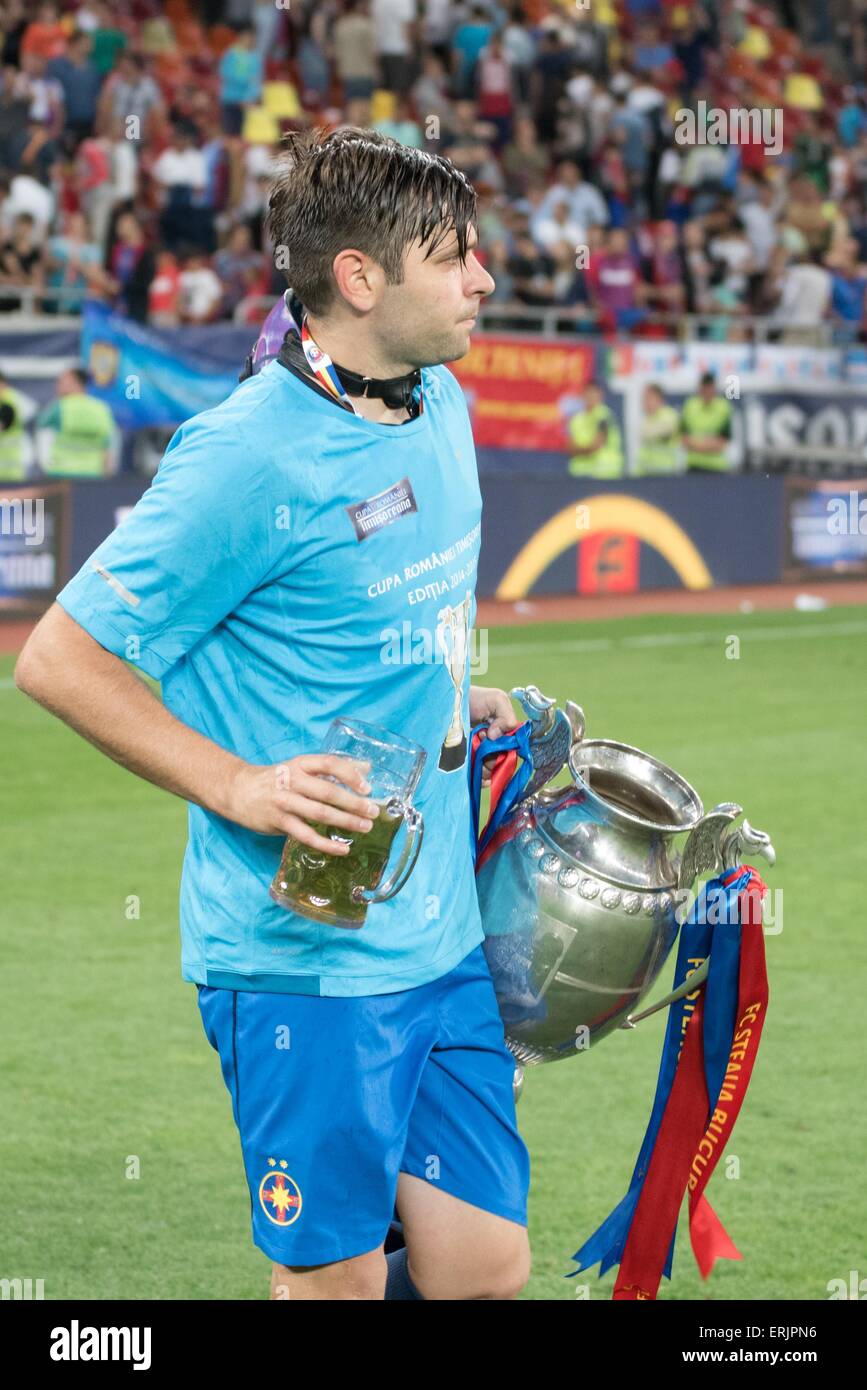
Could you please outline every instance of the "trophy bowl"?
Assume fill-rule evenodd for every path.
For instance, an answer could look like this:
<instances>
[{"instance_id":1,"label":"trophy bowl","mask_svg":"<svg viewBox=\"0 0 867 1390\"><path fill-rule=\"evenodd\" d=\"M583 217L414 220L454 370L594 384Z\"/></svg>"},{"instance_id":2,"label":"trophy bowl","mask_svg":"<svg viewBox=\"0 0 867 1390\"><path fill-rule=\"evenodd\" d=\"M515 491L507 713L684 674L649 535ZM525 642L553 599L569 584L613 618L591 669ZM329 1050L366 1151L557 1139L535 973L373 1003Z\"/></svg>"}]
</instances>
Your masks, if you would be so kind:
<instances>
[{"instance_id":1,"label":"trophy bowl","mask_svg":"<svg viewBox=\"0 0 867 1390\"><path fill-rule=\"evenodd\" d=\"M632 746L606 739L583 740L584 713L570 701L568 718L533 687L511 691L534 721L530 744L537 772L477 864L477 890L485 937L484 947L504 1025L506 1041L519 1066L558 1060L585 1049L619 1027L632 1027L630 1017L653 984L675 942L682 919L680 890L691 890L697 874L735 865L743 842L773 853L767 836L748 827L729 829L742 808L726 802L706 814L696 790L670 766ZM565 748L571 781L555 789L542 786L564 765ZM674 843L681 833L688 836L681 854Z\"/></svg>"}]
</instances>

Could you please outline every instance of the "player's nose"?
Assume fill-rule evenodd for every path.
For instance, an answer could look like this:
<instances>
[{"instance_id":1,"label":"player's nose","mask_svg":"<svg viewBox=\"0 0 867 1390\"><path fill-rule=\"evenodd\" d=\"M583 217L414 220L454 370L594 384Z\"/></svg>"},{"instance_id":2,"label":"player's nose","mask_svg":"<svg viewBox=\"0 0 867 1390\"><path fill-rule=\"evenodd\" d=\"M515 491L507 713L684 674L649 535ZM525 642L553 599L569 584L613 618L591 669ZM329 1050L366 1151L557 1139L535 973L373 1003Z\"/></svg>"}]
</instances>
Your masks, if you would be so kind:
<instances>
[{"instance_id":1,"label":"player's nose","mask_svg":"<svg viewBox=\"0 0 867 1390\"><path fill-rule=\"evenodd\" d=\"M495 282L492 277L478 261L475 262L469 284L465 287L468 298L477 298L477 303L480 303L481 299L491 294L495 287Z\"/></svg>"}]
</instances>

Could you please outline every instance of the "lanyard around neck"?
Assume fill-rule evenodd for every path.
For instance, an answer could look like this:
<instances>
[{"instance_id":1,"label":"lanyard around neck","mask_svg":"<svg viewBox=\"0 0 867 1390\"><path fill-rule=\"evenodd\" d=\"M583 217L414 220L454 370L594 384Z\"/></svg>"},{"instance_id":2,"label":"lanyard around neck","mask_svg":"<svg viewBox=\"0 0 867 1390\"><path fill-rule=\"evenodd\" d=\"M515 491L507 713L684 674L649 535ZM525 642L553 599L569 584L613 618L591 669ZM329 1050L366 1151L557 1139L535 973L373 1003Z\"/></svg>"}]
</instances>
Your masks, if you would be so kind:
<instances>
[{"instance_id":1,"label":"lanyard around neck","mask_svg":"<svg viewBox=\"0 0 867 1390\"><path fill-rule=\"evenodd\" d=\"M356 415L361 415L352 398L346 390L330 357L314 341L309 331L306 313L301 324L300 337L301 343L308 365L318 381L338 399L349 405ZM419 399L419 414L423 413L423 387Z\"/></svg>"}]
</instances>

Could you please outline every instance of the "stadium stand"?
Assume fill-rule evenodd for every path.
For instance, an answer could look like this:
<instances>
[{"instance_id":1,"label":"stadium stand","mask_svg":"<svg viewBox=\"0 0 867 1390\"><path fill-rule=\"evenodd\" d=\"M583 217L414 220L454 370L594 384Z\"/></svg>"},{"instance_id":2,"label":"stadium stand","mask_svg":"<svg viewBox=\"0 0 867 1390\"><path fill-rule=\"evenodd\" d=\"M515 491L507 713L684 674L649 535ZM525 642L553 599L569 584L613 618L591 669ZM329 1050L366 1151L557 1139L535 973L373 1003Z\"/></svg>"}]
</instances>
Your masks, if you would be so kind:
<instances>
[{"instance_id":1,"label":"stadium stand","mask_svg":"<svg viewBox=\"0 0 867 1390\"><path fill-rule=\"evenodd\" d=\"M530 0L508 7L491 0L296 0L284 8L268 0L127 0L29 4L0 3L0 306L4 313L71 314L87 296L100 297L139 322L200 324L225 319L254 324L284 285L262 227L270 168L284 130L305 125L369 124L408 144L448 155L479 188L481 243L498 286L484 309L483 326L654 337L685 330L709 341L853 342L863 339L867 277L867 120L863 84L867 21L861 0L785 0L763 5L723 0L599 0L587 7ZM738 108L751 120L745 139L720 141L714 114Z\"/></svg>"}]
</instances>

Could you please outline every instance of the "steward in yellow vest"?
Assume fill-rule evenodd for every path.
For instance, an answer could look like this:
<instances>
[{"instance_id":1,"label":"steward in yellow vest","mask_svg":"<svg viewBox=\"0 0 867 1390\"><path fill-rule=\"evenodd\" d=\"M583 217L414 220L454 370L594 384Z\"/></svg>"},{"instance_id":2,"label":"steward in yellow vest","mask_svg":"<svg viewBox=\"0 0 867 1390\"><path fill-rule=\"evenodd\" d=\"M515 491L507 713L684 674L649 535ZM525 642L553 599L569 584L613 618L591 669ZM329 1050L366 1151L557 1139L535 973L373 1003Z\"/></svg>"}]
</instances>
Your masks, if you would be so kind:
<instances>
[{"instance_id":1,"label":"steward in yellow vest","mask_svg":"<svg viewBox=\"0 0 867 1390\"><path fill-rule=\"evenodd\" d=\"M583 395L585 408L583 412L572 416L568 425L569 433L576 450L568 465L570 474L574 476L589 476L602 479L622 477L624 467L624 458L621 432L613 412L604 404L602 389L598 384L591 382L585 388Z\"/></svg>"},{"instance_id":2,"label":"steward in yellow vest","mask_svg":"<svg viewBox=\"0 0 867 1390\"><path fill-rule=\"evenodd\" d=\"M54 431L48 459L42 463L43 472L52 476L103 477L108 471L109 451L115 436L115 426L111 412L105 403L85 393L86 375L75 368L61 374L57 385L58 399L39 414L37 426Z\"/></svg>"},{"instance_id":3,"label":"steward in yellow vest","mask_svg":"<svg viewBox=\"0 0 867 1390\"><path fill-rule=\"evenodd\" d=\"M698 394L688 399L683 407L681 418L687 470L727 472L729 467L727 446L732 434L732 411L729 401L717 393L715 377L707 372L702 378Z\"/></svg>"},{"instance_id":4,"label":"steward in yellow vest","mask_svg":"<svg viewBox=\"0 0 867 1390\"><path fill-rule=\"evenodd\" d=\"M667 405L661 389L655 385L648 385L643 393L641 434L637 463L638 475L671 474L679 472L679 453L680 415L674 407Z\"/></svg>"},{"instance_id":5,"label":"steward in yellow vest","mask_svg":"<svg viewBox=\"0 0 867 1390\"><path fill-rule=\"evenodd\" d=\"M22 401L18 392L12 388L4 378L0 375L0 481L23 481L25 477L25 457L24 453L25 435L22 417Z\"/></svg>"}]
</instances>

